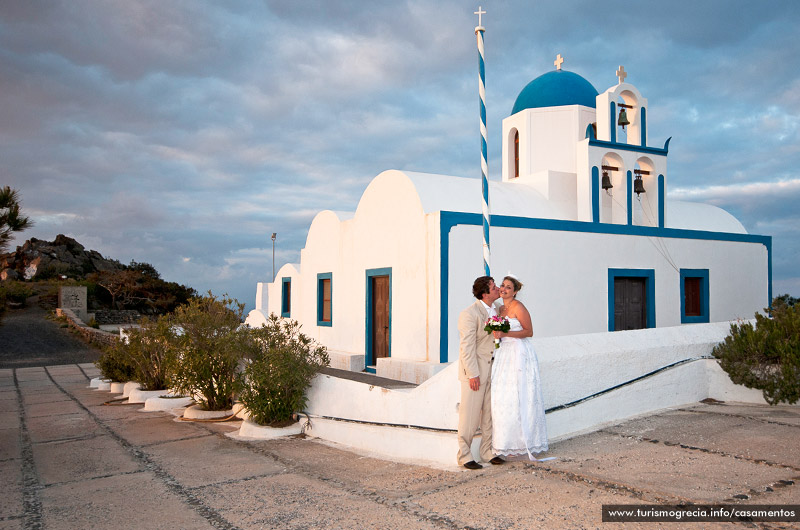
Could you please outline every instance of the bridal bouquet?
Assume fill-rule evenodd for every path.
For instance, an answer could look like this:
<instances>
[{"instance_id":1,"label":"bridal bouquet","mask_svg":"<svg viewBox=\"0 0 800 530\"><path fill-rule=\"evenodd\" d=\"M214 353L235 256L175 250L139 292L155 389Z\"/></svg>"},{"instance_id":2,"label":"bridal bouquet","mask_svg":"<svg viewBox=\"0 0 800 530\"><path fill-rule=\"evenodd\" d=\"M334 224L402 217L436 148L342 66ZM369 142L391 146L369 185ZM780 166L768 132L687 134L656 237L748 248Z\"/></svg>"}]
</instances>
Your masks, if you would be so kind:
<instances>
[{"instance_id":1,"label":"bridal bouquet","mask_svg":"<svg viewBox=\"0 0 800 530\"><path fill-rule=\"evenodd\" d=\"M488 318L485 324L484 330L489 334L495 331L505 332L507 333L510 329L510 324L508 318L502 318L496 315ZM495 349L499 348L500 344L500 339L495 338Z\"/></svg>"}]
</instances>

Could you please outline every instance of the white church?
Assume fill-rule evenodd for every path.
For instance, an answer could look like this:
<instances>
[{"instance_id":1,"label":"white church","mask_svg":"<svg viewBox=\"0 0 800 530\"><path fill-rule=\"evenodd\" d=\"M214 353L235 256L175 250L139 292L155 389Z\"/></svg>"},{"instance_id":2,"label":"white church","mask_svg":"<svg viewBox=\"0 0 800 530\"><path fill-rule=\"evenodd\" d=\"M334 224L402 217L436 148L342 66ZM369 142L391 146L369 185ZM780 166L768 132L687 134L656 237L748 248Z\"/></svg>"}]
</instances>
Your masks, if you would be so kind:
<instances>
[{"instance_id":1,"label":"white church","mask_svg":"<svg viewBox=\"0 0 800 530\"><path fill-rule=\"evenodd\" d=\"M582 76L562 69L558 68L531 81L520 93L509 116L502 123L502 181L490 183L492 271L499 281L510 270L526 284L519 296L531 312L536 338L644 328L656 328L749 318L770 303L771 237L748 234L739 221L723 210L711 205L668 200L668 140L651 145L647 125L648 101L619 69L619 83L600 93ZM305 331L330 349L336 366L419 383L458 357L457 315L471 300L471 282L482 273L481 183L479 179L389 170L375 177L363 194L355 212L321 211L312 222L299 264L283 265L273 283L259 284L255 310L248 317L253 325L273 312L299 321ZM623 129L620 114L629 122Z\"/></svg>"},{"instance_id":2,"label":"white church","mask_svg":"<svg viewBox=\"0 0 800 530\"><path fill-rule=\"evenodd\" d=\"M771 237L749 234L735 217L712 205L669 200L668 139L650 143L648 100L626 78L623 66L617 71L618 83L600 93L582 76L562 69L560 55L555 69L534 79L520 92L509 116L502 121L502 178L489 184L492 273L498 282L510 270L525 284L519 296L531 312L551 437L567 436L620 418L712 397L761 402L760 393L733 385L708 353L727 334L730 320L751 318L771 302ZM303 331L329 348L333 367L413 383L409 388L389 389L327 375L318 377L311 391L309 412L316 417L312 434L358 447L379 445L393 457L410 457L420 443L435 461L431 443L442 447L441 462L453 462L459 393L454 363L458 358L457 314L472 302L471 284L483 272L481 179L388 170L372 179L354 212L321 211L313 220L299 262L281 267L272 283L258 283L255 307L246 322L257 327L272 313L301 322ZM430 430L404 430L409 424Z\"/></svg>"}]
</instances>

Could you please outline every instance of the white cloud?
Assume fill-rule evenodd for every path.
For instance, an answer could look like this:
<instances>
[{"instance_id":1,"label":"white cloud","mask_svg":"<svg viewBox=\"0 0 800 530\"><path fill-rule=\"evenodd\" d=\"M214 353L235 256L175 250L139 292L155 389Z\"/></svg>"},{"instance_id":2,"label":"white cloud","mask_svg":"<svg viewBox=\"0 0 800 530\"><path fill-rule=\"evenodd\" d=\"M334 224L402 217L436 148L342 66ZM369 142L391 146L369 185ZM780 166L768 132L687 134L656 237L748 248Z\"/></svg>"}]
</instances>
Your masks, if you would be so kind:
<instances>
[{"instance_id":1,"label":"white cloud","mask_svg":"<svg viewBox=\"0 0 800 530\"><path fill-rule=\"evenodd\" d=\"M756 197L767 197L774 198L800 193L800 177L791 180L779 181L767 181L740 183L725 185L717 185L689 188L675 188L670 191L670 196L676 198L684 200L696 200L701 201L715 199L745 199L750 200Z\"/></svg>"}]
</instances>

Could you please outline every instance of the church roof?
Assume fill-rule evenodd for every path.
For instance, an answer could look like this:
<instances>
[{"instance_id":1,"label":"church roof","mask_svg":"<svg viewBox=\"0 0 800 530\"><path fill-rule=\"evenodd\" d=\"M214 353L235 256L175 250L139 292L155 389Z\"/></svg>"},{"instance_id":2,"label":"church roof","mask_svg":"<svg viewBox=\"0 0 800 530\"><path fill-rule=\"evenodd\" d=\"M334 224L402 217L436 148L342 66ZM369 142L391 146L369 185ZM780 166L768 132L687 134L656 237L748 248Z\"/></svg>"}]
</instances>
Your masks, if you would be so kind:
<instances>
[{"instance_id":1,"label":"church roof","mask_svg":"<svg viewBox=\"0 0 800 530\"><path fill-rule=\"evenodd\" d=\"M368 189L370 193L378 192L386 200L398 201L400 196L399 187L411 186L423 212L428 213L443 211L474 213L482 213L481 192L481 179L393 170L382 172L373 180ZM532 187L521 183L489 181L492 215L498 215L560 219L568 219L570 214L566 212L557 204L548 200ZM369 194L366 191L361 201Z\"/></svg>"},{"instance_id":2,"label":"church roof","mask_svg":"<svg viewBox=\"0 0 800 530\"><path fill-rule=\"evenodd\" d=\"M385 212L386 204L412 200L422 212L427 214L443 211L474 213L480 214L482 210L481 193L481 179L393 170L388 170L375 177L366 190L358 206L359 211L369 203L374 211ZM492 215L546 219L574 220L575 210L567 208L565 203L558 201L550 201L531 186L523 182L507 182L489 181ZM736 218L726 211L713 205L671 200L666 200L668 228L747 234L746 230ZM329 210L318 215L327 214L332 216Z\"/></svg>"},{"instance_id":3,"label":"church roof","mask_svg":"<svg viewBox=\"0 0 800 530\"><path fill-rule=\"evenodd\" d=\"M718 207L709 204L672 200L667 200L667 212L668 228L672 228L732 233L746 234L747 232L741 222L728 212Z\"/></svg>"},{"instance_id":4,"label":"church roof","mask_svg":"<svg viewBox=\"0 0 800 530\"><path fill-rule=\"evenodd\" d=\"M512 110L512 115L525 109L572 105L581 105L592 108L596 108L596 99L598 92L589 81L575 73L563 70L556 70L544 74L538 77L525 86L518 96Z\"/></svg>"}]
</instances>

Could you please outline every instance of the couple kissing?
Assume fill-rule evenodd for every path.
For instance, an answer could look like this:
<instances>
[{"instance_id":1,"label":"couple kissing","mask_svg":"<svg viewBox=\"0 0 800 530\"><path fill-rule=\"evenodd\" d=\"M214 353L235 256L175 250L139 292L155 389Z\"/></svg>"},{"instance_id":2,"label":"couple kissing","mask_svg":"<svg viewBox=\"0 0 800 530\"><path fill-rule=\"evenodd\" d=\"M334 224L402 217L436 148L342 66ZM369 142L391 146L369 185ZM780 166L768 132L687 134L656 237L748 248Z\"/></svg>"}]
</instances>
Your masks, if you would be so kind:
<instances>
[{"instance_id":1,"label":"couple kissing","mask_svg":"<svg viewBox=\"0 0 800 530\"><path fill-rule=\"evenodd\" d=\"M501 466L505 461L504 457L527 455L530 460L536 460L532 454L548 450L544 408L537 360L531 339L533 332L530 313L516 297L523 286L515 276L507 275L499 287L490 276L479 277L474 281L472 291L476 301L461 312L458 321L460 341L458 374L461 388L461 401L459 407L458 439L459 443L458 464L472 470L484 467L473 457L471 445L479 427L481 434L479 456L481 461Z\"/></svg>"}]
</instances>

